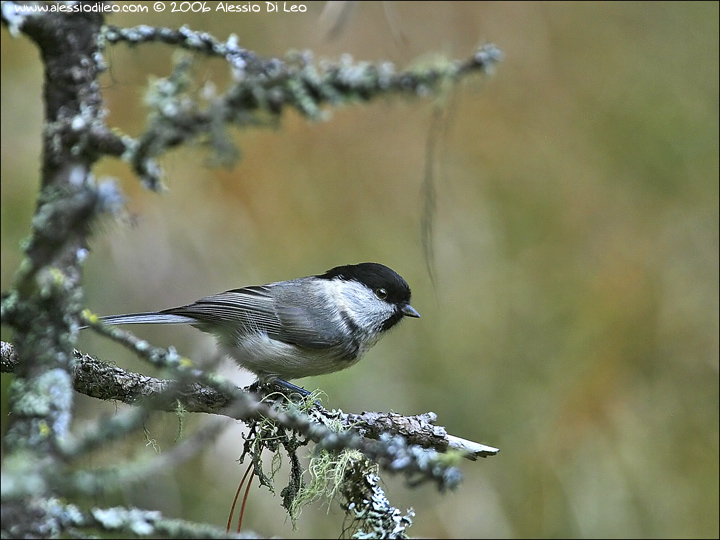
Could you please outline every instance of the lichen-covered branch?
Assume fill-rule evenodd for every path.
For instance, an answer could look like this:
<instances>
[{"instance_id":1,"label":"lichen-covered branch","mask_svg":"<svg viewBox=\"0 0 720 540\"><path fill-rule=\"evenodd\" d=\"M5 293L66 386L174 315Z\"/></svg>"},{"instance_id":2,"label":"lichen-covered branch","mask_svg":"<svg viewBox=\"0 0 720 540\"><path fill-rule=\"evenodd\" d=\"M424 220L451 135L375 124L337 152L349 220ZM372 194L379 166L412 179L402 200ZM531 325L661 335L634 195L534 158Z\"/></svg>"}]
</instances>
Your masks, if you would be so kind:
<instances>
[{"instance_id":1,"label":"lichen-covered branch","mask_svg":"<svg viewBox=\"0 0 720 540\"><path fill-rule=\"evenodd\" d=\"M84 16L29 17L20 27L39 47L45 66L45 103L46 125L44 137L41 190L24 259L17 275L14 290L3 299L2 323L11 323L15 330L14 346L20 360L12 390L10 425L5 441L8 451L36 454L46 460L57 459L57 439L68 433L72 405L72 387L70 377L73 338L72 323L82 303L80 280L81 265L85 257L85 235L99 208L99 192L89 172L95 157L76 147L68 135L76 118L96 119L101 113L95 56L97 52L96 40L102 21L101 17L92 14Z\"/></svg>"},{"instance_id":2,"label":"lichen-covered branch","mask_svg":"<svg viewBox=\"0 0 720 540\"><path fill-rule=\"evenodd\" d=\"M168 518L158 511L152 511L135 508L117 507L104 508L96 507L86 510L56 498L34 500L28 504L9 503L2 506L2 538L18 537L18 528L13 526L19 523L27 526L22 529L32 538L57 537L67 530L72 536L82 538L99 530L120 535L130 535L134 537L201 538L214 539L237 538L256 538L255 534L228 534L222 529L211 525ZM36 523L43 523L43 527L38 527Z\"/></svg>"},{"instance_id":3,"label":"lichen-covered branch","mask_svg":"<svg viewBox=\"0 0 720 540\"><path fill-rule=\"evenodd\" d=\"M438 416L432 412L414 416L405 416L394 413L365 412L360 414L352 414L342 415L344 423L352 426L367 438L377 438L383 433L391 433L402 435L409 443L426 448L432 448L440 452L448 450L458 451L467 459L475 460L479 457L488 457L496 454L500 451L496 448L448 434L444 427L435 425Z\"/></svg>"},{"instance_id":4,"label":"lichen-covered branch","mask_svg":"<svg viewBox=\"0 0 720 540\"><path fill-rule=\"evenodd\" d=\"M160 379L125 370L98 360L89 355L74 351L73 384L76 391L99 399L120 401L129 404L151 404L152 409L172 412L181 407L184 412L220 414L238 419L246 419L257 411L236 410L234 416L228 412L228 407L232 404L235 394L244 390L234 387L231 394L212 385L195 382L178 383L174 380ZM394 413L365 412L360 414L346 414L341 411L328 411L317 405L314 414L321 415L320 421L325 424L337 422L369 439L378 439L383 433L403 436L408 444L429 448L442 452L449 450L459 451L467 460L491 456L499 451L495 448L449 435L444 427L435 425L438 416L431 412L414 416L404 416ZM2 342L2 372L13 372L17 361L10 343Z\"/></svg>"},{"instance_id":5,"label":"lichen-covered branch","mask_svg":"<svg viewBox=\"0 0 720 540\"><path fill-rule=\"evenodd\" d=\"M84 305L81 284L82 265L87 256L86 237L94 220L102 211L114 209L121 198L111 184L99 185L89 172L99 155L86 134L91 128L103 125L104 111L98 76L102 68L97 40L103 20L100 13L21 14L23 6L2 2L2 22L15 31L21 31L38 46L44 66L44 93L45 115L40 190L28 240L24 246L24 258L16 275L14 287L2 300L2 322L15 328L13 342L18 361L10 388L9 426L4 437L5 458L3 464L2 491L3 528L13 537L48 536L56 523L49 514L26 514L23 519L5 521L13 508L26 508L30 499L56 494L60 488L52 479L52 473L67 467L62 444L70 435L74 396L71 371L72 353L77 331L77 315Z\"/></svg>"},{"instance_id":6,"label":"lichen-covered branch","mask_svg":"<svg viewBox=\"0 0 720 540\"><path fill-rule=\"evenodd\" d=\"M226 123L240 127L276 123L277 119L288 107L313 120L327 119L330 111L324 105L338 107L352 103L365 102L387 95L403 95L425 97L439 94L450 84L471 73L490 71L501 58L500 51L493 45L485 45L465 60L445 61L415 69L399 70L390 62L356 62L347 54L336 62L324 61L316 62L311 52L291 53L283 60L276 58L264 59L239 46L237 36L232 35L224 42L207 33L195 31L185 26L176 30L142 25L134 28L105 27L102 36L103 45L123 42L133 47L149 42L160 42L179 46L197 53L225 59L234 81L223 94L217 95L205 89L192 95L191 62L186 59L178 60L173 75L155 82L146 99L152 110L146 131L127 147L125 157L148 187L159 189L162 171L153 158L175 146L196 140L203 134L215 152L217 161L230 164L239 154L224 131Z\"/></svg>"}]
</instances>

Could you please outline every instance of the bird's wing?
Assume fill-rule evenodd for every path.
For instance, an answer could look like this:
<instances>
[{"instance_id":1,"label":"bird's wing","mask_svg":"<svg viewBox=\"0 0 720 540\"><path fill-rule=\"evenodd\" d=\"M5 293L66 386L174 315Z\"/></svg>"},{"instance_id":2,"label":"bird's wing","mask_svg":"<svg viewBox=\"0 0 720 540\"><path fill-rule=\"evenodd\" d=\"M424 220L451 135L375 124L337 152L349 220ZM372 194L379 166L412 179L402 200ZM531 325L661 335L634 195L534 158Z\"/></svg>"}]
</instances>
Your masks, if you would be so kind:
<instances>
[{"instance_id":1,"label":"bird's wing","mask_svg":"<svg viewBox=\"0 0 720 540\"><path fill-rule=\"evenodd\" d=\"M280 322L274 310L272 295L269 286L252 286L227 291L203 298L191 304L161 311L160 313L190 317L198 321L198 324L221 325L229 327L240 327L247 330L254 329L269 333L277 333L280 329Z\"/></svg>"},{"instance_id":2,"label":"bird's wing","mask_svg":"<svg viewBox=\"0 0 720 540\"><path fill-rule=\"evenodd\" d=\"M324 349L340 345L342 341L331 320L327 320L329 315L314 307L301 307L281 305L276 307L281 326L277 338L285 342L295 344L302 347L314 349Z\"/></svg>"},{"instance_id":3,"label":"bird's wing","mask_svg":"<svg viewBox=\"0 0 720 540\"><path fill-rule=\"evenodd\" d=\"M185 306L165 310L160 313L192 317L198 321L198 326L209 325L222 325L230 330L239 326L246 332L257 331L266 333L274 339L307 348L321 349L337 345L337 341L327 318L318 307L298 307L299 298L292 298L293 293L273 291L275 284L259 286L252 286L231 290L204 298Z\"/></svg>"}]
</instances>

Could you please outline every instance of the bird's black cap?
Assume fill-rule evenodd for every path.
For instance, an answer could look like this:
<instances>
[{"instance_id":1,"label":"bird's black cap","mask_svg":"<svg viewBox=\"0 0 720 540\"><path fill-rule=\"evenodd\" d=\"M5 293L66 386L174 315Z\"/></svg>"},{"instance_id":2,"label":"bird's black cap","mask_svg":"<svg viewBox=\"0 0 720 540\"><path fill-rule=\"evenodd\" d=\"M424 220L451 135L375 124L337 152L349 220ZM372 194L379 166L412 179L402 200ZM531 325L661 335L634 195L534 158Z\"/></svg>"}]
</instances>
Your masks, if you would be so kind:
<instances>
[{"instance_id":1,"label":"bird's black cap","mask_svg":"<svg viewBox=\"0 0 720 540\"><path fill-rule=\"evenodd\" d=\"M387 295L385 298L389 303L401 305L409 305L411 297L411 291L409 285L401 276L391 269L381 264L368 262L351 265L338 266L329 270L324 274L316 276L320 279L329 279L355 280L365 284L373 290L384 289Z\"/></svg>"}]
</instances>

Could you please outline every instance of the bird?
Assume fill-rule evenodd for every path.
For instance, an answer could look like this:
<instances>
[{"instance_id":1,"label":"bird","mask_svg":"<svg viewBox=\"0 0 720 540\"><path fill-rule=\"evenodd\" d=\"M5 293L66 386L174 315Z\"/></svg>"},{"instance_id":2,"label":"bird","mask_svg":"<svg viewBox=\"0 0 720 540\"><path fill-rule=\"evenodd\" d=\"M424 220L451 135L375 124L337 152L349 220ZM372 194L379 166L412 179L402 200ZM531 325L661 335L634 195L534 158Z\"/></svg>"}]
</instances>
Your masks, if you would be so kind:
<instances>
[{"instance_id":1,"label":"bird","mask_svg":"<svg viewBox=\"0 0 720 540\"><path fill-rule=\"evenodd\" d=\"M239 366L255 374L259 383L276 383L307 395L307 391L289 382L295 379L335 372L352 366L393 327L406 317L419 318L419 314L411 304L411 288L400 275L385 265L372 262L336 266L321 274L230 290L202 298L190 304L154 312L134 313L99 317L106 324L114 325L137 324L188 324L215 337L220 352L234 360Z\"/></svg>"}]
</instances>

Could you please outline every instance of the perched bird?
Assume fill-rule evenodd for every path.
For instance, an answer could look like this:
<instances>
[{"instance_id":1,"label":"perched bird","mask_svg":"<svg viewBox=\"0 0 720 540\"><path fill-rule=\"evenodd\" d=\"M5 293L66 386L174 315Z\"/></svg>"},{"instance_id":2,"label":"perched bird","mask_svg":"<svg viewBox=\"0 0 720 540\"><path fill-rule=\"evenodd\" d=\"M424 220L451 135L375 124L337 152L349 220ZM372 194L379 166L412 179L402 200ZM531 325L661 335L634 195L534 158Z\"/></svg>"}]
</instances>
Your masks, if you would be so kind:
<instances>
[{"instance_id":1,"label":"perched bird","mask_svg":"<svg viewBox=\"0 0 720 540\"><path fill-rule=\"evenodd\" d=\"M334 267L323 274L231 290L203 298L187 305L155 312L108 316L100 318L107 324L189 324L215 337L222 353L234 359L238 365L256 374L260 382L277 381L293 389L300 389L286 380L329 373L350 367L390 329L406 317L419 317L418 312L410 305L411 291L406 281L392 269L376 262Z\"/></svg>"}]
</instances>

